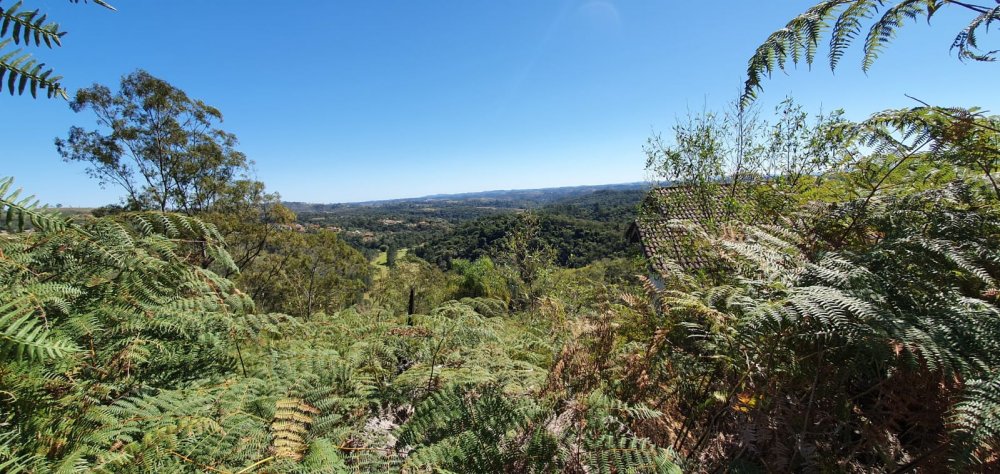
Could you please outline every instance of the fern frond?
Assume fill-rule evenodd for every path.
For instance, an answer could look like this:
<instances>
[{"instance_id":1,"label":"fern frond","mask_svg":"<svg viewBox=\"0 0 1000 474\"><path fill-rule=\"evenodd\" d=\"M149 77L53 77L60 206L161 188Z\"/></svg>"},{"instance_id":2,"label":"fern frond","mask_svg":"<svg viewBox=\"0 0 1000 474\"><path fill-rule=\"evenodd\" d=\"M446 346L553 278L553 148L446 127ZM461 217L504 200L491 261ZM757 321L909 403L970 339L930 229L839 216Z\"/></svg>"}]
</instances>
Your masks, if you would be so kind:
<instances>
[{"instance_id":1,"label":"fern frond","mask_svg":"<svg viewBox=\"0 0 1000 474\"><path fill-rule=\"evenodd\" d=\"M756 97L758 91L763 90L762 81L765 76L769 77L776 69L785 70L788 58L791 58L796 65L804 58L807 64L811 65L814 58L815 45L819 43L819 37L823 30L828 27L827 23L834 15L839 7L857 1L867 3L875 3L868 0L824 0L788 22L785 27L772 33L757 49L749 61L747 69L747 78L740 102L742 106L748 106Z\"/></svg>"},{"instance_id":2,"label":"fern frond","mask_svg":"<svg viewBox=\"0 0 1000 474\"><path fill-rule=\"evenodd\" d=\"M960 32L956 36L951 47L952 50L958 50L959 58L966 58L978 61L986 61L991 62L996 60L996 55L998 51L989 51L982 53L976 51L979 49L977 33L981 28L988 31L993 22L1000 21L1000 5L991 9L985 10L977 16Z\"/></svg>"},{"instance_id":3,"label":"fern frond","mask_svg":"<svg viewBox=\"0 0 1000 474\"><path fill-rule=\"evenodd\" d=\"M320 410L300 399L290 398L276 400L274 418L271 424L272 450L277 458L288 458L297 461L301 460L306 450L305 436L314 420L316 415L320 414Z\"/></svg>"},{"instance_id":4,"label":"fern frond","mask_svg":"<svg viewBox=\"0 0 1000 474\"><path fill-rule=\"evenodd\" d=\"M39 89L45 90L49 99L58 96L68 100L67 92L61 84L62 77L54 74L52 68L47 68L22 49L5 50L12 42L16 45L39 46L43 44L49 48L61 46L61 39L65 34L55 22L47 22L47 17L38 10L30 11L21 11L22 2L18 1L9 7L0 7L0 89L3 89L3 81L6 77L7 89L10 95L23 95L26 89L30 92L31 96L37 98ZM112 6L103 0L91 0L95 3L109 9L114 10ZM70 0L76 4L82 0Z\"/></svg>"},{"instance_id":5,"label":"fern frond","mask_svg":"<svg viewBox=\"0 0 1000 474\"><path fill-rule=\"evenodd\" d=\"M419 447L407 460L405 467L423 467L438 470L492 472L503 470L515 444L513 440L527 425L533 407L529 400L507 396L499 384L471 385L452 385L433 394L416 408L414 415L400 428L399 441Z\"/></svg>"},{"instance_id":6,"label":"fern frond","mask_svg":"<svg viewBox=\"0 0 1000 474\"><path fill-rule=\"evenodd\" d=\"M32 196L21 198L21 189L10 190L13 184L13 178L5 177L0 179L0 216L2 216L2 229L19 232L28 229L28 224L37 229L48 232L63 230L67 227L67 221L57 214L50 212L44 207L40 206L38 201Z\"/></svg>"},{"instance_id":7,"label":"fern frond","mask_svg":"<svg viewBox=\"0 0 1000 474\"><path fill-rule=\"evenodd\" d=\"M8 356L18 359L39 360L60 358L76 351L75 345L70 342L53 337L43 321L34 316L34 304L28 297L21 297L0 305L0 349Z\"/></svg>"},{"instance_id":8,"label":"fern frond","mask_svg":"<svg viewBox=\"0 0 1000 474\"><path fill-rule=\"evenodd\" d=\"M872 14L872 10L876 5L876 1L859 1L853 3L848 7L844 11L837 19L833 27L830 42L830 47L829 60L831 69L835 70L847 48L854 39L860 34L862 27L862 21L871 18Z\"/></svg>"},{"instance_id":9,"label":"fern frond","mask_svg":"<svg viewBox=\"0 0 1000 474\"><path fill-rule=\"evenodd\" d=\"M928 16L928 11L924 9L929 0L904 0L888 9L870 29L864 44L864 55L862 63L862 70L868 72L883 49L895 36L898 30L906 19L916 20L921 15Z\"/></svg>"},{"instance_id":10,"label":"fern frond","mask_svg":"<svg viewBox=\"0 0 1000 474\"><path fill-rule=\"evenodd\" d=\"M986 462L983 455L991 452L994 456L1000 449L1000 376L995 375L990 379L969 380L961 401L955 405L950 420L953 429L959 439L955 446L958 450L955 454L955 467L961 471Z\"/></svg>"},{"instance_id":11,"label":"fern frond","mask_svg":"<svg viewBox=\"0 0 1000 474\"><path fill-rule=\"evenodd\" d=\"M70 0L71 3L81 3L79 2L85 3L92 2L95 4L114 11L116 8L109 3L104 0Z\"/></svg>"},{"instance_id":12,"label":"fern frond","mask_svg":"<svg viewBox=\"0 0 1000 474\"><path fill-rule=\"evenodd\" d=\"M14 474L35 472L34 465L38 457L31 453L22 453L19 446L20 444L16 431L0 432L0 472Z\"/></svg>"},{"instance_id":13,"label":"fern frond","mask_svg":"<svg viewBox=\"0 0 1000 474\"><path fill-rule=\"evenodd\" d=\"M588 467L602 473L623 472L648 472L662 474L679 474L682 470L675 460L675 456L667 450L657 447L646 440L632 437L618 437L610 435L605 435L590 441L585 445L587 463Z\"/></svg>"},{"instance_id":14,"label":"fern frond","mask_svg":"<svg viewBox=\"0 0 1000 474\"><path fill-rule=\"evenodd\" d=\"M869 71L880 54L895 37L905 21L924 18L928 21L943 7L963 8L975 12L976 16L954 39L951 49L958 50L959 59L967 58L979 61L993 61L997 51L979 52L977 32L987 30L994 21L1000 20L1000 7L990 8L959 2L936 0L823 0L790 21L782 28L772 33L757 49L748 61L747 76L740 100L741 107L748 107L761 90L764 77L770 77L775 70L787 70L789 60L793 66L803 62L811 66L820 37L827 29L831 29L829 60L831 70L836 70L846 50L860 35L866 21L877 18L869 29L864 39L862 66L863 71Z\"/></svg>"},{"instance_id":15,"label":"fern frond","mask_svg":"<svg viewBox=\"0 0 1000 474\"><path fill-rule=\"evenodd\" d=\"M44 89L49 98L59 96L69 99L66 91L61 84L61 76L53 75L54 71L50 68L45 68L45 63L40 63L32 57L30 53L25 53L21 48L5 51L12 41L11 38L0 40L0 90L6 75L7 89L10 95L22 95L27 88L33 97L37 97L38 89Z\"/></svg>"},{"instance_id":16,"label":"fern frond","mask_svg":"<svg viewBox=\"0 0 1000 474\"><path fill-rule=\"evenodd\" d=\"M60 32L56 23L46 23L47 16L43 14L38 10L19 12L23 2L19 1L5 9L0 5L0 38L6 37L8 32L11 31L11 37L16 44L24 43L29 46L33 40L35 45L39 46L43 43L50 48L54 45L61 46L60 39L66 32Z\"/></svg>"}]
</instances>

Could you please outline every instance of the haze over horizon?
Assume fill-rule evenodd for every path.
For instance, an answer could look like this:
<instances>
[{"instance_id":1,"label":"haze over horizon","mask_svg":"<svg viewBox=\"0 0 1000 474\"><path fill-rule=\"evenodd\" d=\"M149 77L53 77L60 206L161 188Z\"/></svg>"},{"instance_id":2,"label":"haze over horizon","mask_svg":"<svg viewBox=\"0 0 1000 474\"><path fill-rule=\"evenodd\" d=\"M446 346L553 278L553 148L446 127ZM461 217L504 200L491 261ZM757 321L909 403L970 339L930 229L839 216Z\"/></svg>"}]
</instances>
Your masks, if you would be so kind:
<instances>
[{"instance_id":1,"label":"haze over horizon","mask_svg":"<svg viewBox=\"0 0 1000 474\"><path fill-rule=\"evenodd\" d=\"M653 184L653 181L635 181L633 182L590 184L586 184L537 188L486 189L484 190L448 193L438 193L396 198L355 201L325 202L313 202L282 199L285 203L292 202L306 204L358 204L377 203L395 201L406 201L428 199L460 198L502 193L528 193L536 191L551 191L581 188L598 188L594 190L620 187L635 188Z\"/></svg>"},{"instance_id":2,"label":"haze over horizon","mask_svg":"<svg viewBox=\"0 0 1000 474\"><path fill-rule=\"evenodd\" d=\"M222 111L226 119L221 128L240 137L239 149L256 162L257 177L288 201L325 203L352 202L507 189L527 189L644 181L642 144L654 132L668 132L675 119L691 110L718 110L734 99L742 83L746 61L768 34L810 5L808 1L762 5L752 2L728 2L707 12L702 4L572 0L510 4L472 2L350 4L283 2L280 23L272 10L230 1L197 2L186 0L166 8L153 2L116 2L117 13L84 4L54 3L44 9L69 32L60 49L35 51L35 55L57 69L71 92L96 82L116 89L119 77L141 67ZM844 107L849 118L859 119L887 107L916 106L904 93L940 105L999 107L979 92L993 87L987 64L958 62L946 49L963 16L936 15L933 26L909 25L867 76L860 71L859 51L852 47L834 77L825 64L826 45L821 45L816 66L768 80L760 104L765 113L789 93L810 111ZM13 119L2 128L8 144L4 173L44 202L90 207L118 201L118 189L101 190L79 164L63 164L51 143L74 125L93 127L91 115L72 113L63 101L3 96L0 101ZM901 87L904 77L923 77Z\"/></svg>"}]
</instances>

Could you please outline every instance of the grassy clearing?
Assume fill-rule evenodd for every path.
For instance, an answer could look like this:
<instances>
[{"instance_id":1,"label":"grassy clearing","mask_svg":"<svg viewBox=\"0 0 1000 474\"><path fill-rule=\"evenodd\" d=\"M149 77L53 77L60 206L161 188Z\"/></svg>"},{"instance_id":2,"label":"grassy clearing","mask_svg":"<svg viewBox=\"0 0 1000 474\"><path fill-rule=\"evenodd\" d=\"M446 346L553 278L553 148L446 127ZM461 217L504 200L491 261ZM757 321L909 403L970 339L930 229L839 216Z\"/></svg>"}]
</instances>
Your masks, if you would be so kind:
<instances>
[{"instance_id":1,"label":"grassy clearing","mask_svg":"<svg viewBox=\"0 0 1000 474\"><path fill-rule=\"evenodd\" d=\"M377 277L382 278L388 273L389 269L387 265L387 252L380 252L379 254L371 263L377 270ZM407 255L408 249L398 249L396 258L398 262Z\"/></svg>"}]
</instances>

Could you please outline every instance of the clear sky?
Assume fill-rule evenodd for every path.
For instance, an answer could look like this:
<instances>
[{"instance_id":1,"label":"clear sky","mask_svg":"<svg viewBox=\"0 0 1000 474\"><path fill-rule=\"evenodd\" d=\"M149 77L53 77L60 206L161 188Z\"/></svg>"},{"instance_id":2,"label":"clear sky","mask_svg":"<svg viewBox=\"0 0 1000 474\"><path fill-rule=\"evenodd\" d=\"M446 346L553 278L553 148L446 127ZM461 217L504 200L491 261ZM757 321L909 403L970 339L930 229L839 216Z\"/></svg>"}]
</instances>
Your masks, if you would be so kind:
<instances>
[{"instance_id":1,"label":"clear sky","mask_svg":"<svg viewBox=\"0 0 1000 474\"><path fill-rule=\"evenodd\" d=\"M35 50L36 55L57 69L71 92L95 82L116 86L119 77L141 67L223 111L223 128L239 136L241 150L256 162L257 176L287 201L340 202L486 190L627 182L645 179L642 144L654 131L665 131L689 109L721 108L738 94L747 60L761 41L814 1L494 0L399 0L389 1L111 0L118 12L80 3L27 1L28 7L40 7L68 31L61 50ZM859 49L854 47L834 75L824 63L783 74L766 83L761 105L768 111L788 93L810 110L844 108L856 120L883 108L915 105L904 93L939 105L981 106L1000 113L995 87L1000 65L958 62L948 49L966 14L943 12L932 24L909 24L866 77L859 69ZM72 125L93 126L92 116L73 113L64 101L0 96L0 176L15 175L18 185L48 203L87 206L117 201L118 189L102 190L84 174L84 165L62 163L52 142ZM981 42L995 47L996 38L984 37Z\"/></svg>"}]
</instances>

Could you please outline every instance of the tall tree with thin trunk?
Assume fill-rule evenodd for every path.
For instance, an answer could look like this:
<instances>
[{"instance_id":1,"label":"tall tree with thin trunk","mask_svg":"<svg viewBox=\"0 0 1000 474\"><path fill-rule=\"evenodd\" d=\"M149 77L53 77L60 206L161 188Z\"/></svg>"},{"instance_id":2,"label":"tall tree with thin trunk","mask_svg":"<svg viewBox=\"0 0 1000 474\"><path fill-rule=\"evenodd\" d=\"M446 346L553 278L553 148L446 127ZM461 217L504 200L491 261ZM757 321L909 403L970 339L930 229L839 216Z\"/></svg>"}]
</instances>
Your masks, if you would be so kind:
<instances>
[{"instance_id":1,"label":"tall tree with thin trunk","mask_svg":"<svg viewBox=\"0 0 1000 474\"><path fill-rule=\"evenodd\" d=\"M183 91L145 71L138 70L122 78L117 93L100 84L79 90L69 106L76 112L91 111L97 119L98 128L89 130L76 126L71 128L67 138L54 141L60 154L66 162L82 162L88 165L87 172L104 186L117 186L126 193L126 205L131 208L181 212L192 214L204 211L236 194L243 194L253 190L255 181L250 178L250 163L244 154L236 150L237 137L218 128L222 120L221 112L199 100L191 98Z\"/></svg>"}]
</instances>

